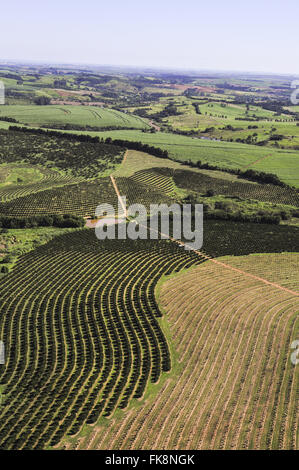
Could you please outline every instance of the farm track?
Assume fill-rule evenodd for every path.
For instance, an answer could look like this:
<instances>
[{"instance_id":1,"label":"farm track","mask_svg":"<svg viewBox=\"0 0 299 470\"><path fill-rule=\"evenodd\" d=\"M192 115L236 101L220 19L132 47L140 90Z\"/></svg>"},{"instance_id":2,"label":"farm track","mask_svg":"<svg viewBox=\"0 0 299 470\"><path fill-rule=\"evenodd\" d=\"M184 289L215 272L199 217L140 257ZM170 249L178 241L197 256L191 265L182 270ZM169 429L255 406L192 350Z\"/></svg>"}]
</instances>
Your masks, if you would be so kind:
<instances>
[{"instance_id":1,"label":"farm track","mask_svg":"<svg viewBox=\"0 0 299 470\"><path fill-rule=\"evenodd\" d=\"M249 164L245 166L239 168L242 170L248 169L249 168L253 166L257 163L258 163L263 160L272 156L272 154L268 154L264 156Z\"/></svg>"},{"instance_id":2,"label":"farm track","mask_svg":"<svg viewBox=\"0 0 299 470\"><path fill-rule=\"evenodd\" d=\"M253 277L244 276L243 272L260 270L265 277L274 275L266 260L276 260L278 267L287 263L290 255L264 255L259 257L259 264L255 265L255 257L244 257L231 261L244 269L228 270L225 264L205 263L189 272L169 280L161 287L160 302L167 315L171 328L172 338L179 357L179 370L177 375L168 380L155 398L150 399L137 409L109 423L105 427L95 426L86 437L78 438L75 448L127 449L295 449L298 420L298 375L290 360L290 344L298 335L298 293L292 289L277 289L278 282L269 284L260 281L259 276Z\"/></svg>"},{"instance_id":3,"label":"farm track","mask_svg":"<svg viewBox=\"0 0 299 470\"><path fill-rule=\"evenodd\" d=\"M239 273L245 276L250 277L256 280L272 286L276 288L284 291L296 296L299 296L299 292L296 292L292 290L282 286L277 283L272 282L264 278L245 271L236 267L231 266L231 265L218 260L213 258L206 254L198 250L193 250L193 252L197 254L200 258L204 258L212 262L225 268ZM127 211L122 199L118 188L117 183L114 177L110 176L112 183L118 199L126 216L127 216ZM182 240L178 240L173 238L169 236L168 238L174 242L179 244L183 246L188 246L188 243L183 242ZM165 235L164 233L158 232L161 235Z\"/></svg>"}]
</instances>

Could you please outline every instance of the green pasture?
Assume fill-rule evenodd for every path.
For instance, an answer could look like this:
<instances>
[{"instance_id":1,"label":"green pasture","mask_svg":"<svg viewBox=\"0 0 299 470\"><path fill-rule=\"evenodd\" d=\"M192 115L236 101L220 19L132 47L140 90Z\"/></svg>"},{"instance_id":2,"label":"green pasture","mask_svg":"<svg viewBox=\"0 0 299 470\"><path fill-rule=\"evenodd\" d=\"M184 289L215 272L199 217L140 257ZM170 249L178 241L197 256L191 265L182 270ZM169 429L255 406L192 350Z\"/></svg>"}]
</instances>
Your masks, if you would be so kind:
<instances>
[{"instance_id":1,"label":"green pasture","mask_svg":"<svg viewBox=\"0 0 299 470\"><path fill-rule=\"evenodd\" d=\"M267 146L272 147L276 145L274 140L269 139L274 134L278 134L285 137L278 141L280 147L291 149L299 145L299 127L293 116L285 114L278 116L272 111L266 110L258 106L250 105L248 111L245 104L238 104L230 103L226 95L222 102L207 102L206 98L195 99L182 96L175 97L163 97L157 102L146 107L149 115L153 115L158 112L160 112L170 103L175 105L179 114L170 116L163 118L160 125L169 126L174 130L187 131L197 131L203 133L202 135L207 137L229 141L235 141L238 139L246 139L250 137L258 142L264 141L268 141ZM195 108L192 104L197 104L201 114L196 113ZM296 106L288 108L296 112ZM258 128L252 130L252 126Z\"/></svg>"},{"instance_id":2,"label":"green pasture","mask_svg":"<svg viewBox=\"0 0 299 470\"><path fill-rule=\"evenodd\" d=\"M199 160L204 163L207 163L225 168L252 168L270 173L274 173L286 183L294 186L299 187L299 152L244 144L232 142L204 140L190 137L161 132L153 133L146 133L139 130L120 130L118 131L106 131L96 132L70 131L73 133L84 133L102 138L122 139L126 140L137 141L150 145L158 147L168 151L170 157L181 162L185 162L189 160L195 162ZM9 124L0 121L0 128L8 128Z\"/></svg>"},{"instance_id":3,"label":"green pasture","mask_svg":"<svg viewBox=\"0 0 299 470\"><path fill-rule=\"evenodd\" d=\"M40 181L43 177L40 171L36 168L21 166L16 167L12 165L2 164L0 166L0 188L13 184L25 184L34 183Z\"/></svg>"},{"instance_id":4,"label":"green pasture","mask_svg":"<svg viewBox=\"0 0 299 470\"><path fill-rule=\"evenodd\" d=\"M156 146L168 151L171 158L184 162L190 160L194 162L199 160L207 163L225 168L254 168L258 170L276 174L287 184L299 187L299 152L237 143L233 142L221 142L205 140L167 133L156 133L152 134L139 131L122 131L105 131L98 133L89 133L103 138L110 137L114 139L123 139L135 141L139 141L145 144ZM260 159L264 159L256 163L255 162Z\"/></svg>"},{"instance_id":5,"label":"green pasture","mask_svg":"<svg viewBox=\"0 0 299 470\"><path fill-rule=\"evenodd\" d=\"M201 114L197 114L190 100L181 101L179 96L174 103L178 106L178 110L181 114L167 117L163 119L163 124L168 124L174 129L185 131L196 130L202 132L209 128L213 128L208 131L206 135L214 138L227 140L245 139L250 135L257 134L257 141L269 140L271 133L279 134L286 137L278 143L288 148L299 144L299 126L297 126L293 116L287 115L275 116L274 112L263 109L257 106L250 105L249 111L246 114L246 106L226 102L220 103L205 103L204 99L202 105L200 100L192 100L192 102L198 104ZM159 109L157 104L152 111L159 111L163 108L161 99ZM235 130L223 129L227 126L232 126ZM257 126L257 129L248 129L249 126ZM251 121L256 118L262 119L258 121ZM273 141L268 144L273 145Z\"/></svg>"},{"instance_id":6,"label":"green pasture","mask_svg":"<svg viewBox=\"0 0 299 470\"><path fill-rule=\"evenodd\" d=\"M129 127L140 129L149 127L144 121L137 116L134 116L111 109L106 109L98 107L84 106L62 106L56 105L40 106L34 105L32 106L6 105L0 107L0 117L8 117L13 118L23 124L34 126L60 126L68 125L99 127L105 128L110 126Z\"/></svg>"},{"instance_id":7,"label":"green pasture","mask_svg":"<svg viewBox=\"0 0 299 470\"><path fill-rule=\"evenodd\" d=\"M53 238L58 235L72 231L77 229L69 228L43 227L36 227L29 229L6 229L4 230L0 228L0 271L2 266L6 266L10 270L16 263L19 257L20 256L34 249L38 246L45 244ZM0 277L1 279L1 272Z\"/></svg>"}]
</instances>

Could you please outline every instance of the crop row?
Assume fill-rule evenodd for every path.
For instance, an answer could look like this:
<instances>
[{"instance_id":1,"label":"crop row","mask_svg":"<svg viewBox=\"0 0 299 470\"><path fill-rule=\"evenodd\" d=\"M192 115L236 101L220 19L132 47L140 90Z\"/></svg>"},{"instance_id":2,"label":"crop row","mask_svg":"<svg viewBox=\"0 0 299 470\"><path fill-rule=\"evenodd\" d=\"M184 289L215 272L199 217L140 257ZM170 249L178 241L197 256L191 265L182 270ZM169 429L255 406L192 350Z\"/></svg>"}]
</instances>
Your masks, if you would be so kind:
<instances>
[{"instance_id":1,"label":"crop row","mask_svg":"<svg viewBox=\"0 0 299 470\"><path fill-rule=\"evenodd\" d=\"M74 444L77 448L122 449L295 449L298 429L298 378L296 368L291 361L291 343L298 335L297 297L291 293L247 276L209 261L187 273L168 281L162 286L160 300L167 314L181 367L174 381L166 381L159 394L139 408L108 424L92 430ZM294 255L261 255L257 260L246 257L237 260L227 258L223 261L250 272L253 268L256 273L278 281L277 276L281 276L281 269ZM277 271L273 273L273 260L277 260ZM268 269L269 257L272 263ZM283 284L290 282L285 278Z\"/></svg>"},{"instance_id":2,"label":"crop row","mask_svg":"<svg viewBox=\"0 0 299 470\"><path fill-rule=\"evenodd\" d=\"M82 230L58 237L47 244L24 256L13 272L4 278L1 286L0 333L5 342L7 360L1 371L1 384L5 385L4 405L1 410L0 441L3 449L41 448L58 443L65 434L76 434L84 423L95 423L101 415L108 416L118 407L125 408L132 398L142 397L148 381L157 382L162 372L170 371L171 363L167 341L160 327L158 319L161 314L154 295L155 286L161 275L173 272L200 262L200 258L193 253L186 252L169 241L98 241L92 231Z\"/></svg>"},{"instance_id":3,"label":"crop row","mask_svg":"<svg viewBox=\"0 0 299 470\"><path fill-rule=\"evenodd\" d=\"M139 183L149 186L154 189L167 194L171 194L174 190L174 184L172 178L166 174L165 175L161 174L153 168L152 169L142 170L135 173L131 176L131 179Z\"/></svg>"},{"instance_id":4,"label":"crop row","mask_svg":"<svg viewBox=\"0 0 299 470\"><path fill-rule=\"evenodd\" d=\"M72 175L77 177L92 178L96 177L98 173L104 171L118 163L122 160L123 149L113 145L107 145L101 142L87 142L73 141L62 136L52 136L45 134L35 134L28 132L8 131L0 130L0 142L1 146L0 157L0 163L16 163L20 162L35 165L57 168L64 171L70 171Z\"/></svg>"},{"instance_id":5,"label":"crop row","mask_svg":"<svg viewBox=\"0 0 299 470\"><path fill-rule=\"evenodd\" d=\"M233 181L212 177L203 173L185 170L167 170L163 168L160 168L156 171L163 174L173 171L172 175L175 183L179 187L185 189L190 189L197 192L198 194L205 195L208 190L212 190L216 194L240 197L244 199L255 199L261 201L299 206L299 200L298 191L287 187L285 188L269 184L249 183L237 180L237 178Z\"/></svg>"},{"instance_id":6,"label":"crop row","mask_svg":"<svg viewBox=\"0 0 299 470\"><path fill-rule=\"evenodd\" d=\"M128 204L136 204L134 203L142 204L148 209L151 204L158 204L162 203L171 204L175 202L167 192L160 188L154 187L148 184L144 184L136 179L131 177L117 177L116 180L121 196L126 196Z\"/></svg>"},{"instance_id":7,"label":"crop row","mask_svg":"<svg viewBox=\"0 0 299 470\"><path fill-rule=\"evenodd\" d=\"M0 213L6 215L15 216L13 217L55 214L65 214L69 213L82 216L94 215L96 207L100 204L104 203L108 203L112 204L117 202L115 193L109 178L101 178L101 179L88 182L82 182L74 184L69 184L64 186L42 191L24 196L5 203L0 203Z\"/></svg>"},{"instance_id":8,"label":"crop row","mask_svg":"<svg viewBox=\"0 0 299 470\"><path fill-rule=\"evenodd\" d=\"M37 182L24 184L11 184L0 188L0 201L5 202L25 196L48 189L59 186L63 186L68 184L77 183L84 179L81 177L75 177L69 174L61 174L51 169L40 167L38 169L42 175L41 179ZM14 167L22 167L22 165L14 165ZM34 169L36 167L30 166ZM24 167L28 169L28 166Z\"/></svg>"},{"instance_id":9,"label":"crop row","mask_svg":"<svg viewBox=\"0 0 299 470\"><path fill-rule=\"evenodd\" d=\"M98 205L105 203L112 204L116 209L117 201L118 200L109 177L91 181L75 183L44 190L19 197L10 201L0 203L0 214L7 215L15 217L54 214L65 214L69 213L82 216L93 216ZM127 200L127 204L137 203L145 205L148 208L150 204L165 202L170 204L173 200L163 190L154 188L151 186L140 183L131 178L117 178L117 183L122 196L126 196Z\"/></svg>"}]
</instances>

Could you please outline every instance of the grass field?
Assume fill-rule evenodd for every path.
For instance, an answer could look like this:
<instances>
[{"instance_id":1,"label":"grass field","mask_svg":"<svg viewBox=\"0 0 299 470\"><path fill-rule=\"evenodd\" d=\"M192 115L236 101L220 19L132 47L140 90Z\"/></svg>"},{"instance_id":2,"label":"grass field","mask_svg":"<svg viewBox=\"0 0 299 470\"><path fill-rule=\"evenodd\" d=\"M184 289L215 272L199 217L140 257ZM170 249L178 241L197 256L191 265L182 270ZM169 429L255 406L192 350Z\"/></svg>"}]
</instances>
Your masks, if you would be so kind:
<instances>
[{"instance_id":1,"label":"grass field","mask_svg":"<svg viewBox=\"0 0 299 470\"><path fill-rule=\"evenodd\" d=\"M283 181L292 186L299 187L299 153L291 150L284 150L232 142L224 142L210 141L162 132L153 133L146 133L136 130L119 130L115 131L104 131L98 132L86 131L69 131L73 133L87 134L104 138L110 137L114 139L121 139L135 141L139 141L145 144L156 146L168 151L170 157L183 163L190 160L194 162L199 160L203 163L207 163L225 168L238 169L236 168L246 169L251 168L275 174ZM5 129L9 128L9 123L0 122L0 128Z\"/></svg>"},{"instance_id":2,"label":"grass field","mask_svg":"<svg viewBox=\"0 0 299 470\"><path fill-rule=\"evenodd\" d=\"M298 375L290 359L292 351L290 343L298 337L299 327L297 311L298 297L282 288L298 289L298 271L299 255L290 254L265 255L249 255L241 258L227 257L220 259L226 264L281 285L282 289L209 261L193 269L166 280L158 289L161 308L166 313L171 339L176 352L176 362L173 370L154 397L149 397L134 408L94 427L85 428L84 434L66 443L67 448L90 449L296 449L296 436L299 414L297 397Z\"/></svg>"},{"instance_id":3,"label":"grass field","mask_svg":"<svg viewBox=\"0 0 299 470\"><path fill-rule=\"evenodd\" d=\"M169 160L159 158L146 153L133 150L128 150L126 154L125 160L117 169L114 173L115 176L127 177L131 176L136 172L153 168L166 167L170 169L182 169L187 167L179 163Z\"/></svg>"},{"instance_id":4,"label":"grass field","mask_svg":"<svg viewBox=\"0 0 299 470\"><path fill-rule=\"evenodd\" d=\"M27 184L36 182L40 181L43 177L42 173L37 169L39 168L22 166L6 165L1 164L0 167L0 188L14 184Z\"/></svg>"},{"instance_id":5,"label":"grass field","mask_svg":"<svg viewBox=\"0 0 299 470\"><path fill-rule=\"evenodd\" d=\"M232 182L251 184L257 184L241 178L237 176L223 171L219 171L203 169L191 168L188 166L173 160L167 159L162 159L146 153L133 150L128 150L124 161L116 170L113 174L116 176L128 177L139 171L147 170L155 168L165 168L169 169L169 174L176 170L183 170L191 172L190 175L194 174L194 173L208 176L217 180L219 179Z\"/></svg>"},{"instance_id":6,"label":"grass field","mask_svg":"<svg viewBox=\"0 0 299 470\"><path fill-rule=\"evenodd\" d=\"M274 143L269 140L274 133L284 136L280 141L280 145L289 148L299 145L299 130L295 116L282 113L278 115L273 111L263 109L262 107L251 104L248 110L245 103L241 104L230 103L231 96L227 94L218 97L218 101L213 101L217 96L213 95L208 98L199 98L196 99L184 96L170 97L160 98L159 102L151 104L150 108L146 108L148 117L152 116L155 120L155 114L161 112L169 103L177 107L177 114L171 115L163 118L159 120L159 125L172 130L197 132L206 137L211 138L222 139L226 141L235 141L238 139L246 139L250 137L258 142L263 141L268 141L268 146ZM296 112L296 107L294 106L289 108L290 111Z\"/></svg>"},{"instance_id":7,"label":"grass field","mask_svg":"<svg viewBox=\"0 0 299 470\"><path fill-rule=\"evenodd\" d=\"M9 117L15 119L21 123L33 126L47 126L45 127L72 125L79 126L83 128L86 126L103 128L111 126L117 126L127 128L133 128L140 129L149 127L146 123L137 116L133 116L116 110L97 107L81 106L57 106L59 105L37 106L8 105L0 107L0 117Z\"/></svg>"},{"instance_id":8,"label":"grass field","mask_svg":"<svg viewBox=\"0 0 299 470\"><path fill-rule=\"evenodd\" d=\"M168 151L171 157L180 161L183 163L189 160L195 162L199 160L207 163L225 168L252 168L270 173L276 173L285 183L299 187L299 153L294 151L273 149L237 143L209 141L166 133L159 133L151 134L138 131L105 131L100 133L90 133L93 135L98 135L104 138L108 137L138 141L151 145L156 146Z\"/></svg>"}]
</instances>

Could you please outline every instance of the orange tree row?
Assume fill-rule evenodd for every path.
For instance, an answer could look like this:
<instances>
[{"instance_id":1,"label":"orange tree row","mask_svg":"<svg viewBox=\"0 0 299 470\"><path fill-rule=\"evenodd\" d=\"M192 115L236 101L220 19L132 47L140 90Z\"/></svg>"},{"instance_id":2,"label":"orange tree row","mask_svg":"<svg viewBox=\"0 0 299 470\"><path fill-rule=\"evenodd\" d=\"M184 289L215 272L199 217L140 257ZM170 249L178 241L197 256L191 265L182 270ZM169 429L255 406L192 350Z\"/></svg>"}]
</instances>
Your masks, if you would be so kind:
<instances>
[{"instance_id":1,"label":"orange tree row","mask_svg":"<svg viewBox=\"0 0 299 470\"><path fill-rule=\"evenodd\" d=\"M16 128L10 131L0 130L0 163L7 163L24 162L35 165L43 165L47 167L54 167L64 171L69 171L73 175L88 178L94 178L101 172L121 162L124 151L121 147L114 145L107 145L99 141L83 141L70 139L59 133L54 134L46 133L20 132L20 128Z\"/></svg>"},{"instance_id":2,"label":"orange tree row","mask_svg":"<svg viewBox=\"0 0 299 470\"><path fill-rule=\"evenodd\" d=\"M1 366L1 384L5 386L4 406L0 408L0 449L42 448L57 444L64 435L77 433L84 423L95 423L101 415L108 416L118 407L125 408L133 398L141 398L148 382L158 382L162 372L170 371L171 363L168 344L158 320L161 314L154 296L155 285L161 276L200 263L202 259L192 252L187 252L170 241L146 241L114 240L98 241L92 230L81 230L57 237L47 244L25 255L11 273L3 279L0 290L0 334L6 345L6 364Z\"/></svg>"}]
</instances>

